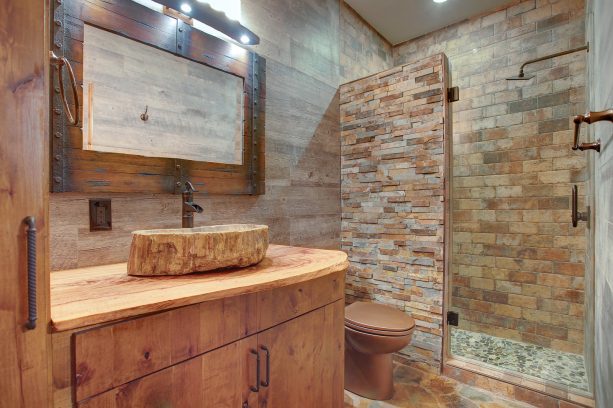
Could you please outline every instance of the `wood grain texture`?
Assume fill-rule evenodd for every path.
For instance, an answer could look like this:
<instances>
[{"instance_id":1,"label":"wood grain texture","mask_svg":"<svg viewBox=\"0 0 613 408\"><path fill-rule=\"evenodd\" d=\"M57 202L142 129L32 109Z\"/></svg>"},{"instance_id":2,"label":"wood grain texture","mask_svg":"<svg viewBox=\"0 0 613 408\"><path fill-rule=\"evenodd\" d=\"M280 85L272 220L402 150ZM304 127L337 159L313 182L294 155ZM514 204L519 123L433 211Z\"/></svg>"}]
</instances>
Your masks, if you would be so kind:
<instances>
[{"instance_id":1,"label":"wood grain texture","mask_svg":"<svg viewBox=\"0 0 613 408\"><path fill-rule=\"evenodd\" d=\"M83 57L83 74L84 92L83 121L84 149L104 152L121 153L152 157L166 157L190 160L241 165L243 158L243 78L195 62L86 24L84 28ZM141 117L146 108L148 118L145 122Z\"/></svg>"},{"instance_id":2,"label":"wood grain texture","mask_svg":"<svg viewBox=\"0 0 613 408\"><path fill-rule=\"evenodd\" d=\"M344 252L271 245L262 263L248 268L203 274L163 277L131 277L126 274L126 264L119 264L62 271L52 274L51 289L52 326L56 332L135 316L146 313L218 299L225 297L261 291L286 286L343 271L348 267L347 256Z\"/></svg>"},{"instance_id":3,"label":"wood grain texture","mask_svg":"<svg viewBox=\"0 0 613 408\"><path fill-rule=\"evenodd\" d=\"M266 104L265 97L265 60L252 52L201 32L175 19L128 0L66 0L60 3L54 3L54 20L60 23L54 25L54 45L71 61L79 84L83 82L83 45L85 24L92 25L229 73L243 79L243 135L240 165L178 159L161 158L83 150L84 136L80 127L68 126L59 114L63 108L57 94L53 97L53 109L59 113L53 116L52 154L54 158L52 168L52 192L78 191L90 193L126 192L149 193L177 193L176 182L191 179L200 191L210 194L244 195L264 193L264 168L263 152L265 127L263 121ZM207 48L191 47L193 43ZM99 91L94 88L94 95L99 95ZM89 138L86 131L85 142Z\"/></svg>"},{"instance_id":4,"label":"wood grain texture","mask_svg":"<svg viewBox=\"0 0 613 408\"><path fill-rule=\"evenodd\" d=\"M154 372L184 361L255 333L256 327L256 298L254 294L248 294L201 303L147 316L76 332L73 337L74 369L69 370L74 374L75 400L80 401Z\"/></svg>"},{"instance_id":5,"label":"wood grain texture","mask_svg":"<svg viewBox=\"0 0 613 408\"><path fill-rule=\"evenodd\" d=\"M251 336L174 366L165 369L80 402L76 406L80 408L121 408L144 407L196 407L200 408L239 407L247 400L252 407L257 407L257 394L249 391L249 385L255 383L255 360L250 358L250 350L256 349L256 336Z\"/></svg>"},{"instance_id":6,"label":"wood grain texture","mask_svg":"<svg viewBox=\"0 0 613 408\"><path fill-rule=\"evenodd\" d=\"M264 225L242 224L229 224L229 225L189 228L134 231L127 266L128 275L137 276L180 275L198 272L204 272L227 267L245 267L259 263L265 256L268 246L268 227Z\"/></svg>"},{"instance_id":7,"label":"wood grain texture","mask_svg":"<svg viewBox=\"0 0 613 408\"><path fill-rule=\"evenodd\" d=\"M261 388L259 395L259 407L323 407L338 408L343 407L344 367L344 299L336 302L258 334L258 343L270 351L270 386Z\"/></svg>"},{"instance_id":8,"label":"wood grain texture","mask_svg":"<svg viewBox=\"0 0 613 408\"><path fill-rule=\"evenodd\" d=\"M47 48L48 41L47 24L48 2L40 0L3 0L0 4L0 53L2 61L0 72L0 160L0 213L2 220L0 231L0 246L3 252L0 261L0 330L3 334L0 340L0 408L47 407L49 394L48 364L51 339L46 330L49 317L48 300L49 267L48 260L48 151L47 144L48 124L49 66ZM23 221L26 216L35 216L38 233L36 257L37 263L36 280L38 288L36 298L38 309L37 327L31 331L25 328L28 317L28 297L26 229Z\"/></svg>"},{"instance_id":9,"label":"wood grain texture","mask_svg":"<svg viewBox=\"0 0 613 408\"><path fill-rule=\"evenodd\" d=\"M257 294L258 315L257 324L258 330L263 330L306 313L312 310L319 308L328 304L332 301L344 298L345 281L345 272L330 274L304 283L281 287L271 290L259 292Z\"/></svg>"}]
</instances>

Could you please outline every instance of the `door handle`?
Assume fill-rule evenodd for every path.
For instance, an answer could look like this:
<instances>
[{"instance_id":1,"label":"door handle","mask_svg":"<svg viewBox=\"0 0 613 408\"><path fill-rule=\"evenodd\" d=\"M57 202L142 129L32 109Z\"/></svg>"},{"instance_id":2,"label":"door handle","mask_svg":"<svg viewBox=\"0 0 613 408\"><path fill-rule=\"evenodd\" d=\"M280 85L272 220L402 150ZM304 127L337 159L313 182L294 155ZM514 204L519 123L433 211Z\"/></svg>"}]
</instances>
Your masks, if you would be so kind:
<instances>
[{"instance_id":1,"label":"door handle","mask_svg":"<svg viewBox=\"0 0 613 408\"><path fill-rule=\"evenodd\" d=\"M574 150L595 150L600 153L601 145L600 140L595 141L595 142L578 144L580 143L578 142L581 124L584 122L590 124L604 120L613 122L613 109L608 110L596 112L589 112L584 115L578 115L574 117L575 128L574 133L574 142L572 148Z\"/></svg>"},{"instance_id":2,"label":"door handle","mask_svg":"<svg viewBox=\"0 0 613 408\"><path fill-rule=\"evenodd\" d=\"M261 350L265 351L266 359L266 379L260 383L264 387L268 387L270 384L270 353L269 349L265 346L260 346Z\"/></svg>"},{"instance_id":3,"label":"door handle","mask_svg":"<svg viewBox=\"0 0 613 408\"><path fill-rule=\"evenodd\" d=\"M25 325L27 329L32 330L36 328L37 314L37 300L36 273L37 269L36 256L36 239L37 231L35 221L35 217L29 216L22 221L27 225L27 270L28 292L28 320Z\"/></svg>"},{"instance_id":4,"label":"door handle","mask_svg":"<svg viewBox=\"0 0 613 408\"><path fill-rule=\"evenodd\" d=\"M250 386L250 390L253 392L259 392L260 382L260 357L258 351L254 349L251 349L250 352L251 355L255 355L256 359L256 385L254 386Z\"/></svg>"},{"instance_id":5,"label":"door handle","mask_svg":"<svg viewBox=\"0 0 613 408\"><path fill-rule=\"evenodd\" d=\"M573 185L572 190L572 223L573 227L577 227L579 221L588 221L589 217L589 206L587 212L578 212L578 190L577 185Z\"/></svg>"},{"instance_id":6,"label":"door handle","mask_svg":"<svg viewBox=\"0 0 613 408\"><path fill-rule=\"evenodd\" d=\"M80 105L79 103L77 86L74 72L70 63L66 57L59 57L52 51L50 51L50 55L51 63L57 66L59 89L60 96L62 100L63 106L70 125L77 125L79 118L79 109ZM75 111L74 116L71 112L66 98L63 77L63 70L64 66L67 69L72 90L75 107Z\"/></svg>"}]
</instances>

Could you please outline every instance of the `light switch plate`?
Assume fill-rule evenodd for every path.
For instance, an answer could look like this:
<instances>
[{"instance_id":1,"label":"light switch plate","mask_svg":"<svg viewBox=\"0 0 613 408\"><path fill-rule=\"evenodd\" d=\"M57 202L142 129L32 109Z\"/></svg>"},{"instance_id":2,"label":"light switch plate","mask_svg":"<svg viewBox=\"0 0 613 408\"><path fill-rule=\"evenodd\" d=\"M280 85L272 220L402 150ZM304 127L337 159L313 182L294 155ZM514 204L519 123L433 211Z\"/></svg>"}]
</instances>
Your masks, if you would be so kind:
<instances>
[{"instance_id":1,"label":"light switch plate","mask_svg":"<svg viewBox=\"0 0 613 408\"><path fill-rule=\"evenodd\" d=\"M107 231L112 230L112 222L111 199L89 199L90 231Z\"/></svg>"}]
</instances>

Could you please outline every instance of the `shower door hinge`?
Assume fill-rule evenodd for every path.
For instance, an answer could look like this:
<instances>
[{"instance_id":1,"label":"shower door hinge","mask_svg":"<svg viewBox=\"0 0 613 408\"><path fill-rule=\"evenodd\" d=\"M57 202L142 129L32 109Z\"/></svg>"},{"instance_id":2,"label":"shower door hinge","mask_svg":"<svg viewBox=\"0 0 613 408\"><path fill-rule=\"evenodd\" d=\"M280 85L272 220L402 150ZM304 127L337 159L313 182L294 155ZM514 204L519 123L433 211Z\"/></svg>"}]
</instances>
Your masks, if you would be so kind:
<instances>
[{"instance_id":1,"label":"shower door hinge","mask_svg":"<svg viewBox=\"0 0 613 408\"><path fill-rule=\"evenodd\" d=\"M459 100L459 87L455 86L457 87L454 87L448 88L447 92L447 96L448 102L455 102Z\"/></svg>"},{"instance_id":2,"label":"shower door hinge","mask_svg":"<svg viewBox=\"0 0 613 408\"><path fill-rule=\"evenodd\" d=\"M457 312L449 311L447 313L447 321L448 325L457 326L458 326L459 322L459 315Z\"/></svg>"}]
</instances>

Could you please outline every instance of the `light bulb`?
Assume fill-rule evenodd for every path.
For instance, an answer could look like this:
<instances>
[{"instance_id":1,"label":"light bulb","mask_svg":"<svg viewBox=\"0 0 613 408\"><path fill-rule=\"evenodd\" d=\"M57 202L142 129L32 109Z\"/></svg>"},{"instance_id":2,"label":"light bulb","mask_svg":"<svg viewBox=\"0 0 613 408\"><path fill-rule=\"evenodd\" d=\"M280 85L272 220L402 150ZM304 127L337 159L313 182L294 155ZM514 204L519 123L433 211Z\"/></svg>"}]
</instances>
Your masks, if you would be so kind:
<instances>
[{"instance_id":1,"label":"light bulb","mask_svg":"<svg viewBox=\"0 0 613 408\"><path fill-rule=\"evenodd\" d=\"M251 40L249 36L245 35L242 35L240 38L241 43L245 44L249 44Z\"/></svg>"},{"instance_id":2,"label":"light bulb","mask_svg":"<svg viewBox=\"0 0 613 408\"><path fill-rule=\"evenodd\" d=\"M180 7L181 11L185 12L186 13L190 13L192 11L192 7L188 4L186 3L182 3Z\"/></svg>"}]
</instances>

